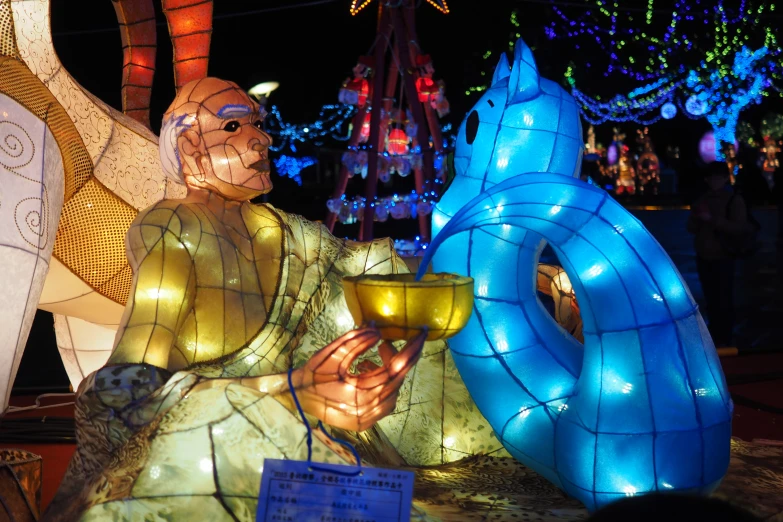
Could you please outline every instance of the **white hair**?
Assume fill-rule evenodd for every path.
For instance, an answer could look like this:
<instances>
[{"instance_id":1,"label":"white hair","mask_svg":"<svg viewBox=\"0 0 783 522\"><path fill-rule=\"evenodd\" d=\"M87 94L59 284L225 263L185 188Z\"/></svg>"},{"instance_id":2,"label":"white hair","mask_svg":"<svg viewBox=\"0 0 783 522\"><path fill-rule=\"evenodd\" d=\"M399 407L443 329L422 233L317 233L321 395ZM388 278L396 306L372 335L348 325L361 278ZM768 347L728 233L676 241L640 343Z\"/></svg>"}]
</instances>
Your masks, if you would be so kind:
<instances>
[{"instance_id":1,"label":"white hair","mask_svg":"<svg viewBox=\"0 0 783 522\"><path fill-rule=\"evenodd\" d=\"M185 114L180 116L173 114L167 118L164 118L160 134L159 143L159 152L162 168L167 177L173 181L180 184L185 184L184 180L182 164L177 143L178 139L182 132L188 129L192 126L192 115Z\"/></svg>"}]
</instances>

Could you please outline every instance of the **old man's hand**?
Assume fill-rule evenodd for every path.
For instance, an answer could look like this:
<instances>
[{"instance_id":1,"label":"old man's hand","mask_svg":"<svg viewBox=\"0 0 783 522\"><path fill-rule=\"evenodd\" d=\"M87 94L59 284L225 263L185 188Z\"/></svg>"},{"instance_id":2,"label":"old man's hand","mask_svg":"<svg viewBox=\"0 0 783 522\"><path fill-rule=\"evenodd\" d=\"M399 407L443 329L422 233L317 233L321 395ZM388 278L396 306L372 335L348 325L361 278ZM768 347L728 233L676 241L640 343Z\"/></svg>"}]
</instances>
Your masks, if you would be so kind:
<instances>
[{"instance_id":1,"label":"old man's hand","mask_svg":"<svg viewBox=\"0 0 783 522\"><path fill-rule=\"evenodd\" d=\"M383 364L378 366L368 361L360 363L357 374L351 373L351 369L358 357L381 341L379 332L372 328L361 328L347 333L313 355L305 366L292 373L292 381L302 408L329 425L352 431L363 431L394 410L399 390L407 373L418 362L426 336L425 331L408 342L399 353L387 342L383 342L377 347Z\"/></svg>"}]
</instances>

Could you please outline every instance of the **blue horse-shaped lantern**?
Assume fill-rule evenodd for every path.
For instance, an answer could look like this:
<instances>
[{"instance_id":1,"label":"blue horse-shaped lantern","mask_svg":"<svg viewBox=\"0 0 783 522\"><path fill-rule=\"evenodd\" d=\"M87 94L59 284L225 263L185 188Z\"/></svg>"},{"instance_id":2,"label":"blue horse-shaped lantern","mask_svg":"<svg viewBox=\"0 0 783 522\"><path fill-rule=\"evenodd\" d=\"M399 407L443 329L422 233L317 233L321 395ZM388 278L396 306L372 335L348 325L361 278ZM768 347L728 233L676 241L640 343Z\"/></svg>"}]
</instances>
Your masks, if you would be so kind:
<instances>
[{"instance_id":1,"label":"blue horse-shaped lantern","mask_svg":"<svg viewBox=\"0 0 783 522\"><path fill-rule=\"evenodd\" d=\"M640 222L603 191L573 178L579 171L583 145L577 105L570 95L553 82L540 78L530 49L519 39L511 68L502 55L490 87L461 125L455 155L456 177L433 213L433 235L437 234L422 264L422 272L431 259L435 270L469 275L475 279L475 310L466 328L449 343L458 369L472 396L507 451L593 510L617 499L650 492L685 492L707 494L717 487L729 463L732 404L714 345L688 288L667 254ZM558 327L536 296L535 274L540 252L547 242L554 249L576 292L584 325L584 346Z\"/></svg>"}]
</instances>

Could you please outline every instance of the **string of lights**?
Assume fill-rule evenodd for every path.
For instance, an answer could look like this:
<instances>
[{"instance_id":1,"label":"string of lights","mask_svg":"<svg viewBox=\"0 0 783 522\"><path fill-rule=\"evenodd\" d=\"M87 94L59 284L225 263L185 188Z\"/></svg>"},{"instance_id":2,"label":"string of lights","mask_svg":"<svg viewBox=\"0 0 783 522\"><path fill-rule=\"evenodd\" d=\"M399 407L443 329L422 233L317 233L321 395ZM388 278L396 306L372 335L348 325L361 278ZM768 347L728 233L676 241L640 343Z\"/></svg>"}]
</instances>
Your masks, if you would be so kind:
<instances>
[{"instance_id":1,"label":"string of lights","mask_svg":"<svg viewBox=\"0 0 783 522\"><path fill-rule=\"evenodd\" d=\"M718 0L712 8L699 0L678 0L672 10L655 9L655 0L648 0L643 23L638 21L631 10L619 7L618 1L592 0L583 4L592 7L574 16L569 16L556 0L550 1L560 23L552 21L545 33L551 38L570 38L586 36L586 40L575 44L575 49L582 49L582 44L595 41L605 52L609 59L603 75L619 72L640 81L650 81L658 78L662 71L684 71L686 60L681 59L689 51L696 51L707 66L714 64L721 67L740 46L753 46L751 39L763 37L763 45L771 49L777 46L774 26L762 27L762 19L775 11L775 5L763 2L752 6L750 0L743 0L735 7L728 7L725 0ZM671 57L676 57L675 66L670 66ZM662 34L655 34L661 26L665 27Z\"/></svg>"},{"instance_id":2,"label":"string of lights","mask_svg":"<svg viewBox=\"0 0 783 522\"><path fill-rule=\"evenodd\" d=\"M356 109L349 105L328 105L323 107L319 114L320 118L314 122L303 124L289 124L284 122L277 107L273 105L270 115L266 117L267 132L277 138L272 150L280 152L286 149L293 153L297 152L297 143L309 143L322 146L324 140L329 138L344 142L350 137L349 126ZM421 147L411 147L410 154L396 155L385 152L380 153L380 180L386 182L392 173L407 177L413 168L421 168ZM283 154L273 161L279 174L293 179L301 186L301 171L318 162L315 157L307 156L301 157ZM343 154L342 161L354 174L366 176L368 147L365 143L353 147L349 146L347 152ZM449 122L441 127L444 143L447 150L451 150L456 140L452 126ZM445 167L443 154L435 154L434 166L435 172L446 176L442 172Z\"/></svg>"},{"instance_id":3,"label":"string of lights","mask_svg":"<svg viewBox=\"0 0 783 522\"><path fill-rule=\"evenodd\" d=\"M572 65L566 69L565 77L582 108L585 119L594 125L609 121L649 125L661 119L671 119L681 112L689 118L706 118L714 129L717 157L721 158L725 143L734 143L739 114L750 104L759 103L772 93L780 93L782 52L771 25L764 25L765 15L775 11L775 4L763 3L755 4L750 0L742 0L731 9L721 0L710 7L700 0L677 0L673 10L666 12L655 8L655 0L648 0L644 20L634 22L634 15L619 8L617 1L591 0L584 4L593 6L576 16L566 14L566 8L552 0L552 7L560 24L553 22L545 30L549 38L573 38L576 49L583 53L595 43L608 57L604 77L618 72L643 84L627 93L615 95L605 102L600 96L590 96L576 86L576 68ZM586 62L586 69L593 64Z\"/></svg>"},{"instance_id":4,"label":"string of lights","mask_svg":"<svg viewBox=\"0 0 783 522\"><path fill-rule=\"evenodd\" d=\"M412 256L417 255L426 250L429 245L429 243L422 241L419 235L412 239L394 239L394 245L395 251L402 256Z\"/></svg>"},{"instance_id":5,"label":"string of lights","mask_svg":"<svg viewBox=\"0 0 783 522\"><path fill-rule=\"evenodd\" d=\"M288 177L294 180L300 187L302 184L301 171L305 168L314 165L318 162L317 158L311 156L299 157L289 156L284 154L273 160L277 171L279 175Z\"/></svg>"},{"instance_id":6,"label":"string of lights","mask_svg":"<svg viewBox=\"0 0 783 522\"><path fill-rule=\"evenodd\" d=\"M633 92L625 95L619 95L604 103L583 93L574 86L571 93L582 107L583 118L594 125L598 125L607 121L622 122L632 122L642 125L650 125L664 118L668 119L673 116L671 109L667 104L671 103L678 88L683 84L682 80L662 85L640 97L634 96ZM668 111L662 109L665 105ZM651 115L657 109L661 110Z\"/></svg>"},{"instance_id":7,"label":"string of lights","mask_svg":"<svg viewBox=\"0 0 783 522\"><path fill-rule=\"evenodd\" d=\"M381 182L389 182L392 174L396 174L402 177L408 177L414 170L422 168L423 160L420 146L414 146L405 154L392 154L386 150L377 153L378 157L378 177ZM349 146L347 151L341 156L341 162L348 170L352 176L359 175L364 179L368 173L369 154L373 152L364 144L353 147ZM442 180L447 177L447 168L444 155L436 152L433 161L433 168L437 179Z\"/></svg>"},{"instance_id":8,"label":"string of lights","mask_svg":"<svg viewBox=\"0 0 783 522\"><path fill-rule=\"evenodd\" d=\"M298 124L286 123L283 119L277 106L272 106L271 111L267 116L265 122L266 132L277 138L274 146L269 148L274 151L282 151L287 147L291 148L292 152L296 152L296 143L313 143L320 146L326 138L342 141L346 141L350 138L348 126L357 109L354 106L343 104L330 104L322 107L316 120L310 123Z\"/></svg>"},{"instance_id":9,"label":"string of lights","mask_svg":"<svg viewBox=\"0 0 783 522\"><path fill-rule=\"evenodd\" d=\"M414 189L408 194L402 194L396 193L389 196L375 197L372 202L368 203L366 198L359 196L352 198L343 195L339 198L332 198L327 201L327 207L331 213L335 213L342 224L350 224L362 221L368 208L374 213L373 217L374 221L385 222L390 218L395 219L402 219L415 218L419 215L427 215L431 213L439 193L438 187L443 184L442 180L435 179L431 182L427 180L422 194L417 194Z\"/></svg>"},{"instance_id":10,"label":"string of lights","mask_svg":"<svg viewBox=\"0 0 783 522\"><path fill-rule=\"evenodd\" d=\"M738 142L745 143L752 147L757 148L761 146L763 142L771 140L776 141L783 139L783 115L774 113L768 113L761 121L757 131L752 124L746 121L740 121L737 126L736 138Z\"/></svg>"},{"instance_id":11,"label":"string of lights","mask_svg":"<svg viewBox=\"0 0 783 522\"><path fill-rule=\"evenodd\" d=\"M772 81L769 75L769 49L763 47L754 51L744 47L735 55L733 66L729 69L725 68L702 71L691 70L684 79L664 78L664 82L655 82L651 89L643 88L643 96L633 96L634 92L624 95L617 95L607 103L586 95L573 86L572 93L581 105L584 118L594 125L608 121L619 122L632 121L641 125L649 125L662 118L671 119L678 113L678 108L688 117L694 119L705 117L713 128L716 139L716 148L722 149L724 143L734 143L740 113L748 106L762 101ZM717 152L719 158L723 152Z\"/></svg>"}]
</instances>

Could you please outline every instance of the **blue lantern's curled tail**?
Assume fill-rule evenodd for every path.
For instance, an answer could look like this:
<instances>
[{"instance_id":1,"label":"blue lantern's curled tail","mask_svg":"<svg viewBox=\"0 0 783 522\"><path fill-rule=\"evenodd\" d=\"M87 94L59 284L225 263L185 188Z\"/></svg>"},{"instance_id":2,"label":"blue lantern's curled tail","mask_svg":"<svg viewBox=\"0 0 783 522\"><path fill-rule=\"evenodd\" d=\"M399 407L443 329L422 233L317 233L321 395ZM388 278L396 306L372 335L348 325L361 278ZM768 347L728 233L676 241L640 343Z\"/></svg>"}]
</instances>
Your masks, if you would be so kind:
<instances>
[{"instance_id":1,"label":"blue lantern's curled tail","mask_svg":"<svg viewBox=\"0 0 783 522\"><path fill-rule=\"evenodd\" d=\"M576 179L548 174L523 174L491 187L462 207L437 235L421 265L423 271L432 260L435 270L469 275L475 279L475 310L467 327L450 342L456 365L470 393L508 451L593 510L618 498L656 491L707 493L716 487L728 468L732 406L717 354L695 302L670 258L645 228L606 193ZM584 347L558 328L536 297L535 273L542 240L548 242L557 254L575 289L584 323Z\"/></svg>"}]
</instances>

